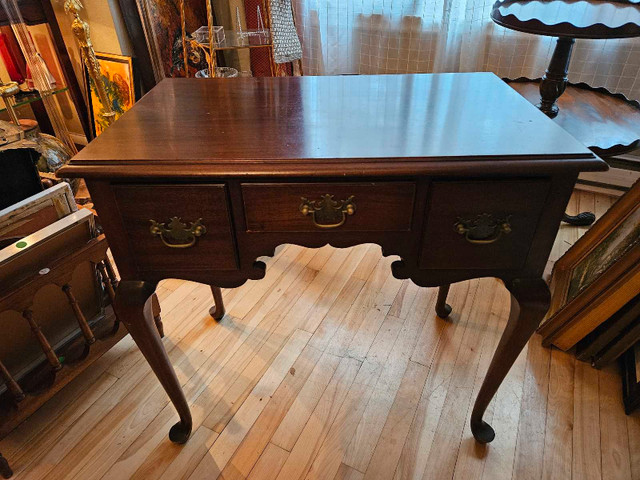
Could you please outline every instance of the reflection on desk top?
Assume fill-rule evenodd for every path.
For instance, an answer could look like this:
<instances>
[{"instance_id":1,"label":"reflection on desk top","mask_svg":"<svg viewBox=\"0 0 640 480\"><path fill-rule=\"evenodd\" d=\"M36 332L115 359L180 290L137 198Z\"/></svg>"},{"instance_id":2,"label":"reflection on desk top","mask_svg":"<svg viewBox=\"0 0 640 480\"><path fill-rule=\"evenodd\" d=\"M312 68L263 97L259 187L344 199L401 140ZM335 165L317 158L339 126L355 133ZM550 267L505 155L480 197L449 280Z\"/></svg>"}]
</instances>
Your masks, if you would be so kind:
<instances>
[{"instance_id":1,"label":"reflection on desk top","mask_svg":"<svg viewBox=\"0 0 640 480\"><path fill-rule=\"evenodd\" d=\"M61 173L66 176L105 177L136 176L267 175L401 175L427 173L447 174L477 168L479 173L521 173L538 169L605 170L607 165L492 73L209 79L165 79L105 132L81 151Z\"/></svg>"}]
</instances>

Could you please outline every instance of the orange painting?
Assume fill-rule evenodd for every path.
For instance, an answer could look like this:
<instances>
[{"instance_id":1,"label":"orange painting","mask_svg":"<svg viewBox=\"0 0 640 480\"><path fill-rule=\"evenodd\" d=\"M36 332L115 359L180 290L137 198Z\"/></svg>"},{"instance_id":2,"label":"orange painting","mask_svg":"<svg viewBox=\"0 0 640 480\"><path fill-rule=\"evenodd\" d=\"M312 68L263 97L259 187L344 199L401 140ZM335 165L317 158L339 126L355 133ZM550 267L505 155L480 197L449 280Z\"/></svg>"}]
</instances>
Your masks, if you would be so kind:
<instances>
[{"instance_id":1,"label":"orange painting","mask_svg":"<svg viewBox=\"0 0 640 480\"><path fill-rule=\"evenodd\" d=\"M115 115L116 120L126 111L132 107L135 101L134 82L133 75L132 62L131 58L125 56L101 53L95 53L100 64L102 81L103 81L107 95L111 103L111 108ZM97 95L93 83L91 86L91 110L96 137L109 126L104 117L105 109Z\"/></svg>"}]
</instances>

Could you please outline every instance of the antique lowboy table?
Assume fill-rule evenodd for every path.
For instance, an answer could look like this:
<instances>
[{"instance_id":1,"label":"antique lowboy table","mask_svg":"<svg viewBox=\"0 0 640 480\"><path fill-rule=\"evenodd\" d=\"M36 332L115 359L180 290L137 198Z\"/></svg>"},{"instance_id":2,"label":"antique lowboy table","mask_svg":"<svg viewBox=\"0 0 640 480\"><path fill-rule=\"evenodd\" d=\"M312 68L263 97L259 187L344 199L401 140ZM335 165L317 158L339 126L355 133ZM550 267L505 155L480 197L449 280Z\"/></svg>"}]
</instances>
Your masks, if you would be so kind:
<instances>
[{"instance_id":1,"label":"antique lowboy table","mask_svg":"<svg viewBox=\"0 0 640 480\"><path fill-rule=\"evenodd\" d=\"M512 295L512 312L475 404L471 418L472 433L479 442L491 442L495 431L482 420L484 411L518 355L548 309L550 294L541 276L579 171L606 170L607 165L492 73L465 74L164 80L60 171L60 176L85 178L121 274L114 307L165 388L181 419L170 431L172 441L186 443L192 428L190 410L152 319L150 297L161 279L172 277L214 285L218 315L223 311L218 287L235 287L265 275L265 264L255 259L273 255L276 247L287 242L309 247L348 247L363 243L380 244L384 254L400 256L392 265L393 275L425 287L441 286L436 311L443 318L451 312L446 300L449 283L487 276L500 278Z\"/></svg>"}]
</instances>

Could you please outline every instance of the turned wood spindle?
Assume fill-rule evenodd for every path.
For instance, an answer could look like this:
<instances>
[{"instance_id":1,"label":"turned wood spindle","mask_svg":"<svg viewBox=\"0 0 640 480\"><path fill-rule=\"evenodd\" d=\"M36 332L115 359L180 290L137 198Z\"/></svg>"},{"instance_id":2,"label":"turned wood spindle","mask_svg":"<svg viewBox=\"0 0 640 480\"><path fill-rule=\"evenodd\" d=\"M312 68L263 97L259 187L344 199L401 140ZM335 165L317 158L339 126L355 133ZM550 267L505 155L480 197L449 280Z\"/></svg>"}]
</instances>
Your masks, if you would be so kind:
<instances>
[{"instance_id":1,"label":"turned wood spindle","mask_svg":"<svg viewBox=\"0 0 640 480\"><path fill-rule=\"evenodd\" d=\"M38 325L33 318L33 313L30 309L26 309L22 314L23 318L25 318L29 324L34 336L40 345L43 352L54 371L61 370L62 366L55 352Z\"/></svg>"},{"instance_id":2,"label":"turned wood spindle","mask_svg":"<svg viewBox=\"0 0 640 480\"><path fill-rule=\"evenodd\" d=\"M63 290L67 297L69 303L73 311L79 326L85 339L87 346L95 343L96 339L73 293L72 288L69 284L63 285Z\"/></svg>"},{"instance_id":3,"label":"turned wood spindle","mask_svg":"<svg viewBox=\"0 0 640 480\"><path fill-rule=\"evenodd\" d=\"M107 275L112 286L115 292L118 282L118 278L114 268L108 256L104 258L103 262L105 266L107 271Z\"/></svg>"},{"instance_id":4,"label":"turned wood spindle","mask_svg":"<svg viewBox=\"0 0 640 480\"><path fill-rule=\"evenodd\" d=\"M573 38L559 37L557 41L551 61L547 70L541 81L540 86L541 101L538 108L549 117L553 118L557 116L559 110L556 101L562 94L565 91L568 80L567 75L573 46L575 42Z\"/></svg>"},{"instance_id":5,"label":"turned wood spindle","mask_svg":"<svg viewBox=\"0 0 640 480\"><path fill-rule=\"evenodd\" d=\"M97 264L97 267L102 278L103 285L106 290L109 297L112 305L114 305L115 297L115 287L117 286L117 282L115 280L115 272L113 272L113 268L106 257L105 260ZM114 309L115 318L112 333L118 332L120 321L117 314Z\"/></svg>"},{"instance_id":6,"label":"turned wood spindle","mask_svg":"<svg viewBox=\"0 0 640 480\"><path fill-rule=\"evenodd\" d=\"M98 262L97 266L102 278L103 283L112 304L113 304L115 297L115 292L114 287L108 274L108 272L104 262Z\"/></svg>"},{"instance_id":7,"label":"turned wood spindle","mask_svg":"<svg viewBox=\"0 0 640 480\"><path fill-rule=\"evenodd\" d=\"M22 389L12 376L4 364L0 360L0 376L4 381L15 402L17 403L21 401L26 397Z\"/></svg>"}]
</instances>

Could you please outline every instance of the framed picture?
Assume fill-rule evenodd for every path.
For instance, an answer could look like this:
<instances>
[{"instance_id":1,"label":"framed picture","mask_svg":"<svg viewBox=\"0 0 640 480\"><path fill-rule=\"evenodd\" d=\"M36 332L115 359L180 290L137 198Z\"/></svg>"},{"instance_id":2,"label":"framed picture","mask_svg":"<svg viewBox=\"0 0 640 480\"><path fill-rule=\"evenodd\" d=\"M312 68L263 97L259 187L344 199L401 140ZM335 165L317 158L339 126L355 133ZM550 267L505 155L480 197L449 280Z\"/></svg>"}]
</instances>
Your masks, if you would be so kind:
<instances>
[{"instance_id":1,"label":"framed picture","mask_svg":"<svg viewBox=\"0 0 640 480\"><path fill-rule=\"evenodd\" d=\"M640 407L640 343L636 343L634 347L630 348L623 356L621 360L623 387L623 401L626 414L630 414Z\"/></svg>"},{"instance_id":2,"label":"framed picture","mask_svg":"<svg viewBox=\"0 0 640 480\"><path fill-rule=\"evenodd\" d=\"M135 101L135 88L132 59L126 56L96 52L96 56L100 64L102 78L106 89L107 95L112 103L111 107L115 114L115 119L119 118L123 113L132 107ZM104 108L92 85L90 91L90 100L89 104L93 128L96 137L108 126L102 115ZM87 79L88 85L92 83L87 73Z\"/></svg>"},{"instance_id":3,"label":"framed picture","mask_svg":"<svg viewBox=\"0 0 640 480\"><path fill-rule=\"evenodd\" d=\"M50 224L76 211L77 207L71 189L67 183L62 182L11 206L0 211L0 250L4 242L8 239L30 235Z\"/></svg>"},{"instance_id":4,"label":"framed picture","mask_svg":"<svg viewBox=\"0 0 640 480\"><path fill-rule=\"evenodd\" d=\"M609 318L637 294L640 281L640 180L613 205L556 263L552 272L550 287L552 296L550 309L539 330L546 345L552 344L563 350L567 350Z\"/></svg>"},{"instance_id":5,"label":"framed picture","mask_svg":"<svg viewBox=\"0 0 640 480\"><path fill-rule=\"evenodd\" d=\"M141 55L138 51L144 46L140 43L137 44L136 56L141 59L144 64L146 58L150 64L146 69L152 68L156 83L166 77L181 77L186 76L193 77L197 71L206 67L205 57L201 53L199 49L192 48L190 42L186 43L188 62L187 68L188 76L185 71L182 32L182 19L181 12L184 12L184 24L188 36L203 25L207 25L206 4L205 0L137 0L133 2L129 0L119 0L130 36L134 38L144 37L148 53Z\"/></svg>"}]
</instances>

